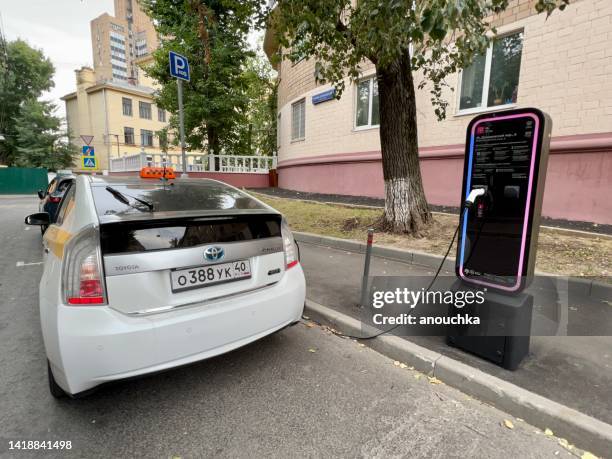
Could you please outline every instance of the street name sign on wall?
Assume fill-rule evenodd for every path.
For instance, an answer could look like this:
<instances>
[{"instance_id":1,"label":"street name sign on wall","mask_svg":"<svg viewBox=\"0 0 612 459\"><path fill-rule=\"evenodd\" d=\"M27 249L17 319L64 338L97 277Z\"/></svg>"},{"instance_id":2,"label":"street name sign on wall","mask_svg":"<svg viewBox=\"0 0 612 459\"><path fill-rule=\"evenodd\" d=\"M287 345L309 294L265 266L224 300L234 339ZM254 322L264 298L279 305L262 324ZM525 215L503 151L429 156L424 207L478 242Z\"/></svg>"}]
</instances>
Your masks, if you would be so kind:
<instances>
[{"instance_id":1,"label":"street name sign on wall","mask_svg":"<svg viewBox=\"0 0 612 459\"><path fill-rule=\"evenodd\" d=\"M170 50L169 55L170 75L181 80L190 81L190 75L189 64L187 58Z\"/></svg>"},{"instance_id":2,"label":"street name sign on wall","mask_svg":"<svg viewBox=\"0 0 612 459\"><path fill-rule=\"evenodd\" d=\"M312 101L313 105L315 105L331 100L335 98L336 91L335 88L333 88L326 91L317 94L312 96Z\"/></svg>"}]
</instances>

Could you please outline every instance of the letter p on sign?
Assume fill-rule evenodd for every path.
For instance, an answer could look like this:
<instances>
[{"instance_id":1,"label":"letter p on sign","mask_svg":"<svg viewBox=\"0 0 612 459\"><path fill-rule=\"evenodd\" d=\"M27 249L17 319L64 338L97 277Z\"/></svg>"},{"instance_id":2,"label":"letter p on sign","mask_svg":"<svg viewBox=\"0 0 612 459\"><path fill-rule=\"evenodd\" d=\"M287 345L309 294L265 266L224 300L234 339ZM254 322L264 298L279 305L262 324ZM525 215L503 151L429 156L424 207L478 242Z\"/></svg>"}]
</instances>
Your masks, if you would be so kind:
<instances>
[{"instance_id":1,"label":"letter p on sign","mask_svg":"<svg viewBox=\"0 0 612 459\"><path fill-rule=\"evenodd\" d=\"M188 81L190 80L189 64L187 58L170 50L169 55L170 75L173 77Z\"/></svg>"}]
</instances>

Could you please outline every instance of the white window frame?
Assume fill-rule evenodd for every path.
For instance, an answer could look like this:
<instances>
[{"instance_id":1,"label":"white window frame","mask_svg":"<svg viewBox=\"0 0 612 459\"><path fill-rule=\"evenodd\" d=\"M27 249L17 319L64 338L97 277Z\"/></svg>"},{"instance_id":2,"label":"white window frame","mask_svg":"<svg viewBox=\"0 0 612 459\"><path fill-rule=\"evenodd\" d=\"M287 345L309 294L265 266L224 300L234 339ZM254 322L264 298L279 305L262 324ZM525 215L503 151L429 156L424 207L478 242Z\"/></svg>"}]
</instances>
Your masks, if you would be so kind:
<instances>
[{"instance_id":1,"label":"white window frame","mask_svg":"<svg viewBox=\"0 0 612 459\"><path fill-rule=\"evenodd\" d=\"M355 85L354 108L353 126L355 131L374 129L379 128L380 124L372 125L373 93L373 83L377 77L377 75L373 74L360 79ZM359 92L358 87L360 83L365 81L369 81L368 115L368 124L360 126L357 125L357 109L359 101ZM380 99L379 104L380 106Z\"/></svg>"},{"instance_id":2,"label":"white window frame","mask_svg":"<svg viewBox=\"0 0 612 459\"><path fill-rule=\"evenodd\" d=\"M518 103L513 103L491 106L488 105L488 98L490 79L492 60L493 40L487 48L485 59L485 68L483 80L482 98L480 99L485 103L480 107L476 107L465 109L460 109L463 69L459 72L456 101L456 107L455 116L497 111L515 107ZM512 31L506 32L495 38L499 39L519 33L523 33L523 44L524 42L524 29L518 29ZM520 70L519 72L519 85L520 83ZM522 50L521 52L521 61L522 59Z\"/></svg>"},{"instance_id":3,"label":"white window frame","mask_svg":"<svg viewBox=\"0 0 612 459\"><path fill-rule=\"evenodd\" d=\"M304 141L305 139L306 114L306 98L303 98L291 104L291 142L295 142ZM302 136L294 137L294 117L293 115L295 107L302 104L304 107L303 116L301 120L303 125L304 127L303 131ZM298 127L298 135L300 130Z\"/></svg>"}]
</instances>

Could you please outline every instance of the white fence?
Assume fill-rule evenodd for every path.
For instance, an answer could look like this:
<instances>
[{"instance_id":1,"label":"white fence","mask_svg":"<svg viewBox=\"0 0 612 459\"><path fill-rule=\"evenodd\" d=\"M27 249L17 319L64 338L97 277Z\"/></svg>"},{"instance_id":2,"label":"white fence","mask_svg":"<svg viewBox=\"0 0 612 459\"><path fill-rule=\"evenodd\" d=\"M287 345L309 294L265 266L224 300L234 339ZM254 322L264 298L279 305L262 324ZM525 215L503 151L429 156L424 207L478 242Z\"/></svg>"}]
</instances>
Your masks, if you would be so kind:
<instances>
[{"instance_id":1,"label":"white fence","mask_svg":"<svg viewBox=\"0 0 612 459\"><path fill-rule=\"evenodd\" d=\"M187 153L186 157L187 161L187 172L216 172L239 173L267 173L271 169L276 169L277 157L255 156L213 155ZM140 152L136 154L110 159L110 172L126 172L139 171L144 167L163 167L165 162L166 167L171 167L177 172L182 172L182 154L169 154Z\"/></svg>"}]
</instances>

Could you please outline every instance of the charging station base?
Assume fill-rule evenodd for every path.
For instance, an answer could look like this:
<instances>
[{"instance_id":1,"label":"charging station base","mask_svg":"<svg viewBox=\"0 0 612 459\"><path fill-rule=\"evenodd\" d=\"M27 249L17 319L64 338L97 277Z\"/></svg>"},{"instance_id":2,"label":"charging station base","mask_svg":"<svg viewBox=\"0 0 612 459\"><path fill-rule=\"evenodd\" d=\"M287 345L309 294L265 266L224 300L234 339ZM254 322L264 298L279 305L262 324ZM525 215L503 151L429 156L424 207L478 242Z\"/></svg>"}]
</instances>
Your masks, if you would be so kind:
<instances>
[{"instance_id":1,"label":"charging station base","mask_svg":"<svg viewBox=\"0 0 612 459\"><path fill-rule=\"evenodd\" d=\"M452 325L448 327L447 336L447 344L461 349L495 363L509 370L516 370L529 351L532 312L533 308L533 295L522 293L513 296L487 291L485 295L485 301L481 304L470 305L460 309L451 305L449 309L449 316L467 313L481 318L481 325ZM457 280L452 289L466 291L470 290L477 291L477 289Z\"/></svg>"}]
</instances>

